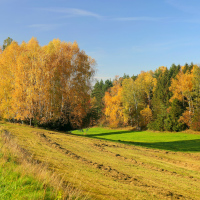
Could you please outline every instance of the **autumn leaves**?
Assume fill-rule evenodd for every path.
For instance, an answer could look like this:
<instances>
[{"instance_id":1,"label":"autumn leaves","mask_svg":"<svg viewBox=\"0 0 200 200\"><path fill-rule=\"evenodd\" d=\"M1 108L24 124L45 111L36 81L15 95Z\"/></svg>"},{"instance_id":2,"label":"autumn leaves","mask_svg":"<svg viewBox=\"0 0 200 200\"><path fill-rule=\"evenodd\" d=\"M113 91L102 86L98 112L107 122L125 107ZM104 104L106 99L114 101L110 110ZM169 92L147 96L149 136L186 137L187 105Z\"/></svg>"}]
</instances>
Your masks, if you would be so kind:
<instances>
[{"instance_id":1,"label":"autumn leaves","mask_svg":"<svg viewBox=\"0 0 200 200\"><path fill-rule=\"evenodd\" d=\"M126 126L126 125L138 127L148 127L154 130L180 131L188 127L196 130L200 130L200 119L199 115L200 107L200 68L196 65L191 64L191 66L186 65L182 67L173 65L169 70L165 67L161 67L154 72L151 71L147 72L141 72L136 79L130 78L122 78L114 80L113 86L105 94L104 100L105 104L104 114L107 121L111 127Z\"/></svg>"},{"instance_id":2,"label":"autumn leaves","mask_svg":"<svg viewBox=\"0 0 200 200\"><path fill-rule=\"evenodd\" d=\"M108 80L104 84L98 81L91 94L91 81L94 74L94 70L95 60L86 55L85 52L80 50L76 42L72 43L61 42L60 40L56 39L41 47L36 39L32 38L28 43L23 42L21 45L14 41L2 51L0 51L0 116L5 119L37 125L46 125L55 128L67 126L70 128L80 128L84 126L93 125L100 118L104 121L111 127L125 126L146 127L155 130L180 131L187 127L200 131L200 119L199 115L200 107L200 68L195 65L186 65L182 67L173 65L169 70L165 67L161 67L154 71L142 72L136 77L131 77L117 78L112 82Z\"/></svg>"},{"instance_id":3,"label":"autumn leaves","mask_svg":"<svg viewBox=\"0 0 200 200\"><path fill-rule=\"evenodd\" d=\"M94 70L93 68L95 61L86 55L85 52L80 50L76 42L72 43L61 42L60 40L52 40L48 45L41 47L36 39L32 38L28 43L23 42L20 46L15 41L5 49L0 55L0 109L1 117L12 120L25 121L29 121L30 125L40 123L50 123L69 124L73 127L77 127L81 126L83 120L87 114L89 108L90 96L89 92L91 88L91 80L94 74Z\"/></svg>"},{"instance_id":4,"label":"autumn leaves","mask_svg":"<svg viewBox=\"0 0 200 200\"><path fill-rule=\"evenodd\" d=\"M156 84L156 78L153 77L153 72L152 71L148 72L142 72L138 76L136 80L131 79L133 78L117 79L114 82L114 87L110 88L110 92L106 92L104 97L105 105L105 114L108 121L111 127L116 127L122 125L141 126L145 126L151 121L152 117L152 112L150 108L151 102L151 98L153 90Z\"/></svg>"}]
</instances>

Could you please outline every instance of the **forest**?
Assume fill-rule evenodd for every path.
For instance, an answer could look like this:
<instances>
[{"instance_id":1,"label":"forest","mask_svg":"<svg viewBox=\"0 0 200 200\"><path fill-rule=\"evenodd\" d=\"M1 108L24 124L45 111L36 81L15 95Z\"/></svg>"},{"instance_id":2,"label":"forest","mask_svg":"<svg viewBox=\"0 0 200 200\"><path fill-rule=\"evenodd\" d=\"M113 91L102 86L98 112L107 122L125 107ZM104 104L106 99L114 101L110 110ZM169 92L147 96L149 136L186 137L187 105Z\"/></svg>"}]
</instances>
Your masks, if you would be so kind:
<instances>
[{"instance_id":1,"label":"forest","mask_svg":"<svg viewBox=\"0 0 200 200\"><path fill-rule=\"evenodd\" d=\"M190 65L186 64L183 66L173 64L169 69L163 66L160 67L154 71L142 72L136 76L129 77L126 73L123 77L116 77L114 81L99 81L96 83L92 92L92 97L93 107L100 124L114 128L119 127L131 126L137 129L147 129L159 131L181 131L189 128L195 130L200 130L200 119L199 115L200 101L200 67L191 63Z\"/></svg>"},{"instance_id":2,"label":"forest","mask_svg":"<svg viewBox=\"0 0 200 200\"><path fill-rule=\"evenodd\" d=\"M121 77L116 76L115 80L98 81L92 86L96 62L82 50L80 50L76 42L72 43L62 42L58 39L51 40L48 45L40 46L36 38L32 38L28 43L24 42L20 45L12 39L8 38L0 51L0 112L1 118L13 122L24 123L35 126L42 126L62 130L79 129L96 125L107 126L113 128L131 126L138 130L147 129L161 131L181 131L187 129L200 130L200 118L199 114L200 104L200 67L192 63L182 66L174 64L169 68L162 66L154 71L141 72L140 74L131 76L125 74Z\"/></svg>"}]
</instances>

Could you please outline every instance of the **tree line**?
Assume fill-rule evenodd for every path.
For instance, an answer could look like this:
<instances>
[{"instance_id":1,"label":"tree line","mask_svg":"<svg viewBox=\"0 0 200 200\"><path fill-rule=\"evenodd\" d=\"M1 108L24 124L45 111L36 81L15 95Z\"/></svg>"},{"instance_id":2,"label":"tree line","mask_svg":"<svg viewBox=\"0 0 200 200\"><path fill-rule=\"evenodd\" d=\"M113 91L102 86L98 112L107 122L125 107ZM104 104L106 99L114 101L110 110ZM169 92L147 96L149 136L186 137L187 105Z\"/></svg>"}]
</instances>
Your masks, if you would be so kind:
<instances>
[{"instance_id":1,"label":"tree line","mask_svg":"<svg viewBox=\"0 0 200 200\"><path fill-rule=\"evenodd\" d=\"M180 131L189 128L196 130L200 130L200 67L192 63L182 66L173 64L169 69L163 66L153 71L142 72L137 75L130 76L125 74L123 77L117 77L113 80L99 81L92 87L92 83L95 71L95 60L90 57L82 50L80 50L77 43L62 42L58 39L55 39L44 46L40 46L36 38L32 38L28 43L24 42L20 45L15 41L8 37L4 42L3 47L0 51L0 117L13 122L18 122L47 127L66 130L96 125L103 125L111 127L121 127L130 126L140 129L147 129L162 131Z\"/></svg>"},{"instance_id":2,"label":"tree line","mask_svg":"<svg viewBox=\"0 0 200 200\"><path fill-rule=\"evenodd\" d=\"M200 117L199 113L200 109L200 67L191 63L190 65L186 64L183 66L173 64L169 69L163 66L154 71L142 72L139 75L130 77L128 75L124 75L124 77L116 77L114 81L97 81L92 92L92 96L93 108L95 108L96 114L100 124L112 127L118 127L131 126L140 129L147 129L162 131L180 131L189 128L196 130L200 130Z\"/></svg>"},{"instance_id":3,"label":"tree line","mask_svg":"<svg viewBox=\"0 0 200 200\"><path fill-rule=\"evenodd\" d=\"M58 39L55 39L44 46L40 46L36 38L32 38L28 43L24 42L20 45L9 37L4 43L3 48L0 52L0 114L2 118L15 122L27 123L31 125L35 125L46 126L54 128L63 128L68 129L81 127L88 123L87 116L89 116L91 105L90 101L91 85L92 79L94 75L94 70L95 60L91 58L82 50L80 50L76 42L72 43L62 42Z\"/></svg>"}]
</instances>

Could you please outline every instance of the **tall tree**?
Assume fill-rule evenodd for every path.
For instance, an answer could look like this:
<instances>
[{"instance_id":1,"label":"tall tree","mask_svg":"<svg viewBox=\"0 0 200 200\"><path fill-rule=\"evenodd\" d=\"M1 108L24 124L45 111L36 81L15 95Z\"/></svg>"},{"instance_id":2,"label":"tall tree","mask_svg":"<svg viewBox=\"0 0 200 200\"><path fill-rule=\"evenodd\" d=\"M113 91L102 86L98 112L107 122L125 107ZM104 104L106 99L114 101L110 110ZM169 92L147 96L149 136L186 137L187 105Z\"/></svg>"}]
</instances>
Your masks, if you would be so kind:
<instances>
[{"instance_id":1,"label":"tall tree","mask_svg":"<svg viewBox=\"0 0 200 200\"><path fill-rule=\"evenodd\" d=\"M140 117L140 111L145 107L144 100L144 94L145 94L140 83L140 81L137 81L137 78L134 82L132 78L128 78L130 79L124 79L122 83L122 92L123 110L125 118L126 123L130 124L131 126L135 126L139 127Z\"/></svg>"},{"instance_id":2,"label":"tall tree","mask_svg":"<svg viewBox=\"0 0 200 200\"><path fill-rule=\"evenodd\" d=\"M155 88L157 82L156 78L153 77L153 72L151 71L147 72L143 72L143 70L138 76L136 80L136 82L137 82L141 85L141 89L145 92L149 107L151 107L151 100L153 95L153 91Z\"/></svg>"},{"instance_id":3,"label":"tall tree","mask_svg":"<svg viewBox=\"0 0 200 200\"><path fill-rule=\"evenodd\" d=\"M94 98L92 102L93 102L93 108L95 108L95 113L97 114L95 114L97 118L97 120L101 118L103 113L104 103L103 98L105 94L105 93L109 88L113 86L112 81L110 80L106 80L104 83L103 80L96 82L92 91L91 97Z\"/></svg>"},{"instance_id":4,"label":"tall tree","mask_svg":"<svg viewBox=\"0 0 200 200\"><path fill-rule=\"evenodd\" d=\"M106 92L104 97L105 107L105 115L111 127L116 127L121 126L124 122L123 108L122 101L122 89L121 84L119 79L116 79L113 84L113 87L110 88L110 91Z\"/></svg>"},{"instance_id":5,"label":"tall tree","mask_svg":"<svg viewBox=\"0 0 200 200\"><path fill-rule=\"evenodd\" d=\"M167 68L163 67L162 67L157 70L156 69L157 84L154 91L152 101L153 120L148 126L150 129L157 130L161 131L164 130L164 122L167 117L167 109L169 106L169 100L171 96L171 94L169 90L169 87L171 83L170 80L169 71Z\"/></svg>"}]
</instances>

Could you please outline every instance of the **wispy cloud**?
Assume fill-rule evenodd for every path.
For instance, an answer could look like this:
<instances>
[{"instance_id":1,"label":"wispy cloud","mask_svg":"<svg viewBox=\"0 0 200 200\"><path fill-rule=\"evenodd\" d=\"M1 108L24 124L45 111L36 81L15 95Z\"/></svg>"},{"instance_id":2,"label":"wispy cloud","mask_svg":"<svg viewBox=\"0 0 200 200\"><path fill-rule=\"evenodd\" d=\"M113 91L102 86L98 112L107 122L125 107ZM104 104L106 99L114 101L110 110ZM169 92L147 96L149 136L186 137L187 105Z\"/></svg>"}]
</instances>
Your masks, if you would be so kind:
<instances>
[{"instance_id":1,"label":"wispy cloud","mask_svg":"<svg viewBox=\"0 0 200 200\"><path fill-rule=\"evenodd\" d=\"M51 12L54 13L63 14L62 18L63 17L92 17L97 19L101 19L113 21L113 20L116 21L150 21L154 22L162 20L167 18L160 18L144 16L119 17L111 17L103 16L94 12L89 11L81 9L75 8L42 8L43 11Z\"/></svg>"},{"instance_id":2,"label":"wispy cloud","mask_svg":"<svg viewBox=\"0 0 200 200\"><path fill-rule=\"evenodd\" d=\"M121 21L159 21L165 18L161 18L147 17L121 17L119 18L115 18L112 20Z\"/></svg>"},{"instance_id":3,"label":"wispy cloud","mask_svg":"<svg viewBox=\"0 0 200 200\"><path fill-rule=\"evenodd\" d=\"M182 41L172 41L161 43L156 43L140 45L134 46L132 47L132 51L138 53L150 52L154 51L155 52L163 50L168 50L178 48L187 47L195 45L195 42L191 42L186 40Z\"/></svg>"},{"instance_id":4,"label":"wispy cloud","mask_svg":"<svg viewBox=\"0 0 200 200\"><path fill-rule=\"evenodd\" d=\"M165 0L166 3L171 6L177 9L186 13L190 13L194 14L195 13L199 13L199 11L200 7L197 5L193 1L175 0L177 1L173 0Z\"/></svg>"},{"instance_id":5,"label":"wispy cloud","mask_svg":"<svg viewBox=\"0 0 200 200\"><path fill-rule=\"evenodd\" d=\"M55 29L61 25L58 24L34 24L27 26L30 28L38 29L36 30L43 31L47 31Z\"/></svg>"},{"instance_id":6,"label":"wispy cloud","mask_svg":"<svg viewBox=\"0 0 200 200\"><path fill-rule=\"evenodd\" d=\"M44 8L41 10L44 10L50 12L58 13L67 15L67 17L79 17L77 16L86 17L93 17L98 19L102 19L104 17L100 15L93 12L92 12L85 10L74 8Z\"/></svg>"}]
</instances>

